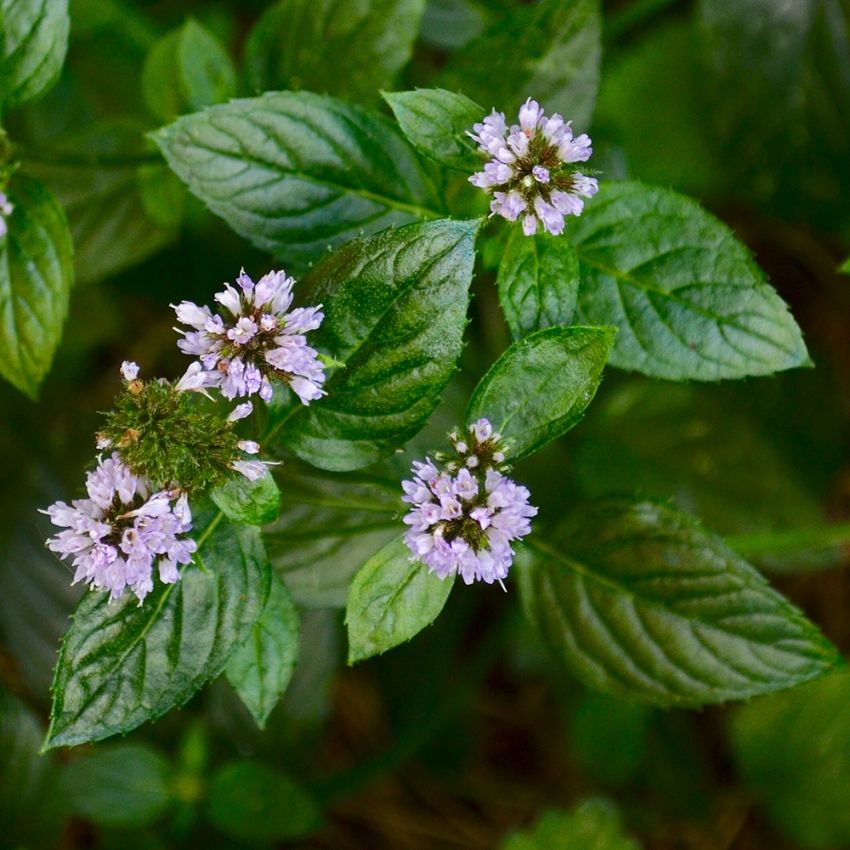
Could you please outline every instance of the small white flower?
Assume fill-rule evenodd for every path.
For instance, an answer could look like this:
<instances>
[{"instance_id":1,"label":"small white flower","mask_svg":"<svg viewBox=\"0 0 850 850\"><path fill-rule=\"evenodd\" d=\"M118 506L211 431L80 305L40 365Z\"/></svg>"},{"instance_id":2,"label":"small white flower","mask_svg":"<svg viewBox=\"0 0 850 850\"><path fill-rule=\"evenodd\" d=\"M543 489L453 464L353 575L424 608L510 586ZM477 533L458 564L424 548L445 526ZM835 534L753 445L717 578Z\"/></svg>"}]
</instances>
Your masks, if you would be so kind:
<instances>
[{"instance_id":1,"label":"small white flower","mask_svg":"<svg viewBox=\"0 0 850 850\"><path fill-rule=\"evenodd\" d=\"M126 360L122 362L120 369L121 374L125 381L128 383L137 379L139 372L139 366L135 362Z\"/></svg>"}]
</instances>

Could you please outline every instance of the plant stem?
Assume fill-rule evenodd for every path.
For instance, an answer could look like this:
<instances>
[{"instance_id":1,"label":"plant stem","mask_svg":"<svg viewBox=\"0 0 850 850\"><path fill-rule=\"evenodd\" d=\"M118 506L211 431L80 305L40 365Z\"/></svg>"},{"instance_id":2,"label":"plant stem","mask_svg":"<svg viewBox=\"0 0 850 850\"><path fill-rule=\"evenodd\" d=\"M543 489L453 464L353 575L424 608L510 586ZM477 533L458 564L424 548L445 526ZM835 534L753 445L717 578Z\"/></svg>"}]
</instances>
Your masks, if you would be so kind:
<instances>
[{"instance_id":1,"label":"plant stem","mask_svg":"<svg viewBox=\"0 0 850 850\"><path fill-rule=\"evenodd\" d=\"M785 531L759 532L729 536L725 538L728 545L739 554L746 556L752 555L802 551L808 549L823 549L842 544L850 543L850 521L838 524L807 528L792 529Z\"/></svg>"}]
</instances>

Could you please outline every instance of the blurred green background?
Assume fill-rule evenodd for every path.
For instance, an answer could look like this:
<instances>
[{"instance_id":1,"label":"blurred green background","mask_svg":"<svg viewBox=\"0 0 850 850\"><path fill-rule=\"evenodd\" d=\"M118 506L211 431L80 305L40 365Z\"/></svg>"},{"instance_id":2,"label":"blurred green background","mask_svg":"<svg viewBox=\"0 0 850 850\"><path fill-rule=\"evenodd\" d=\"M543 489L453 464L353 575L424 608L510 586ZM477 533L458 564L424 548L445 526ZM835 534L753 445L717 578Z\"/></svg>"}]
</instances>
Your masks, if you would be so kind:
<instances>
[{"instance_id":1,"label":"blurred green background","mask_svg":"<svg viewBox=\"0 0 850 850\"><path fill-rule=\"evenodd\" d=\"M102 410L109 408L122 359L138 360L146 374L179 375L169 302L189 298L202 303L241 267L262 274L272 263L194 201L156 155L143 133L203 104L186 102L165 45L193 17L225 47L239 73L222 75L207 101L269 88L304 87L379 106L378 89L455 83L485 105L516 108L499 100L500 78L522 64L522 55L487 56L487 31L532 10L511 0L429 0L409 63L389 70L346 58L358 30L344 24L399 13L389 0L141 2L71 0L71 50L60 82L43 100L8 116L8 130L27 153L22 169L45 180L67 210L74 234L77 279L62 347L37 404L1 384L0 461L0 846L19 848L121 848L292 846L327 850L532 847L592 850L633 846L574 839L569 815L540 836L509 838L551 809L570 809L590 797L606 797L639 846L661 850L735 850L850 847L850 676L841 675L746 705L695 712L659 712L586 692L538 646L511 599L495 587L454 595L436 625L405 646L357 668L345 668L341 608L352 572L393 533L401 460L340 480L288 463L279 472L285 512L269 536L271 554L302 609L303 634L296 678L262 734L222 680L183 708L119 741L39 756L57 644L81 590L69 587L70 570L43 548L49 524L35 509L78 492ZM817 368L725 385L667 384L610 371L585 422L519 471L542 507L557 511L587 497L627 490L671 498L730 538L846 524L850 512L850 277L838 269L850 254L850 9L849 0L613 0L604 3L599 96L591 125L596 165L607 179L628 177L666 185L698 197L749 245L802 326ZM756 561L842 650L850 650L848 548L825 533L763 553ZM477 283L464 369L414 449L432 447L459 416L472 385L509 340L486 266ZM299 540L298 527L307 521L352 528L347 539ZM365 493L379 512L315 507L324 491L353 506ZM597 80L590 68L575 95L579 117ZM282 12L292 15L284 32L274 28Z\"/></svg>"}]
</instances>

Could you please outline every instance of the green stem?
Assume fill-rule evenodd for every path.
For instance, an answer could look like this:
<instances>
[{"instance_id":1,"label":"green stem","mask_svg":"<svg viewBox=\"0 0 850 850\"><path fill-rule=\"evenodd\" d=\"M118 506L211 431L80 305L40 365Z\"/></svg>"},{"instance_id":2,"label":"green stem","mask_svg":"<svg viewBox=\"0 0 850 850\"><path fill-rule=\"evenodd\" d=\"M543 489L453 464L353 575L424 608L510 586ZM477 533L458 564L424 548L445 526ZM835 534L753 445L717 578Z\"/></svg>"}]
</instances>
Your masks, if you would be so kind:
<instances>
[{"instance_id":1,"label":"green stem","mask_svg":"<svg viewBox=\"0 0 850 850\"><path fill-rule=\"evenodd\" d=\"M791 553L811 549L823 549L837 545L850 543L850 521L838 524L809 528L792 529L785 531L759 532L729 536L725 538L727 544L741 555L747 556L764 554Z\"/></svg>"}]
</instances>

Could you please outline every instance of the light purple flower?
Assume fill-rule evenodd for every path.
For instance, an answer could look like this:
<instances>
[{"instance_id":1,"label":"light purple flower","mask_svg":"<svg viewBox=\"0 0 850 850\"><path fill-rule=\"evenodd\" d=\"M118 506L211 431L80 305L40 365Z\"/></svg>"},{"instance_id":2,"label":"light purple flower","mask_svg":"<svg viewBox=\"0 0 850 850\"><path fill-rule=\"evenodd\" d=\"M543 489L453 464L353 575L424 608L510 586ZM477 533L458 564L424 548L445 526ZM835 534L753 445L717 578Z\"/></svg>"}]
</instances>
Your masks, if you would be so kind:
<instances>
[{"instance_id":1,"label":"light purple flower","mask_svg":"<svg viewBox=\"0 0 850 850\"><path fill-rule=\"evenodd\" d=\"M474 132L468 134L478 143L480 152L489 158L482 171L470 176L470 182L491 194L491 213L512 222L522 219L523 233L534 236L541 223L545 231L557 235L563 232L565 215L580 215L583 209L583 198L592 197L598 190L597 180L576 170L575 163L587 161L592 154L591 140L585 133L574 137L570 124L557 114L547 117L537 102L529 98L519 111L519 123L508 127L503 113L494 112L473 127Z\"/></svg>"},{"instance_id":2,"label":"light purple flower","mask_svg":"<svg viewBox=\"0 0 850 850\"><path fill-rule=\"evenodd\" d=\"M150 484L146 479L132 474L117 453L113 453L88 474L86 485L88 498L73 501L70 506L59 500L44 511L55 525L64 529L47 540L47 547L61 557L70 559L75 569L73 583L84 581L91 589L108 591L111 599L119 599L128 588L141 602L153 588L155 566L163 583L174 583L180 578L178 564L189 564L198 544L185 535L192 529L192 518L186 495L174 490L152 493Z\"/></svg>"},{"instance_id":3,"label":"light purple flower","mask_svg":"<svg viewBox=\"0 0 850 850\"><path fill-rule=\"evenodd\" d=\"M305 405L323 396L324 368L316 351L307 344L306 334L319 327L324 317L320 306L291 309L293 280L282 271L271 271L256 283L242 270L234 286L225 283L225 289L214 296L221 308L215 314L207 307L184 301L174 307L178 320L193 329L188 331L178 330L185 336L177 344L184 353L198 357L198 367L191 375L187 372L181 381L186 389L218 388L227 399L256 395L268 402L272 396L271 378L276 378L289 386Z\"/></svg>"},{"instance_id":4,"label":"light purple flower","mask_svg":"<svg viewBox=\"0 0 850 850\"><path fill-rule=\"evenodd\" d=\"M0 238L2 238L6 235L8 228L6 220L14 211L14 206L9 200L6 194L0 191Z\"/></svg>"},{"instance_id":5,"label":"light purple flower","mask_svg":"<svg viewBox=\"0 0 850 850\"><path fill-rule=\"evenodd\" d=\"M413 479L402 482L403 498L412 507L403 520L410 527L403 537L414 558L419 559L442 579L459 574L467 585L478 579L488 583L501 582L507 576L514 554L510 542L529 534L531 517L536 516L537 508L529 504L529 491L504 475L504 451L500 439L485 418L470 426L463 438L456 433L449 435L457 456L451 459L436 457L442 464L442 468L429 459L412 464Z\"/></svg>"}]
</instances>

